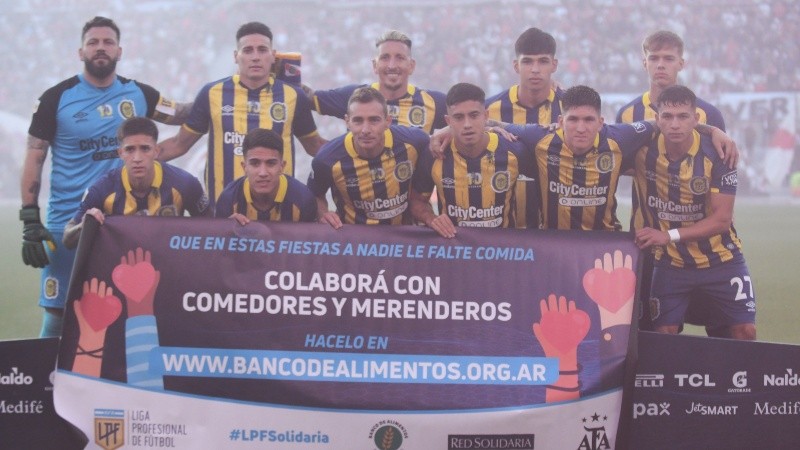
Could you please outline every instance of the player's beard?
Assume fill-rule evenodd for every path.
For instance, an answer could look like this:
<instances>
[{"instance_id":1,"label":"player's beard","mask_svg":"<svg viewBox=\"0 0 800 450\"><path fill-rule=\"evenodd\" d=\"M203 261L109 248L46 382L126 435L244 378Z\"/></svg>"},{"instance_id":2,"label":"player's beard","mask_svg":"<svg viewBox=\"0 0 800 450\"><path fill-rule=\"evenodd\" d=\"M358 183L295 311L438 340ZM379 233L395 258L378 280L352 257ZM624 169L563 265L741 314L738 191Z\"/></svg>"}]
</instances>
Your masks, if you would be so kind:
<instances>
[{"instance_id":1,"label":"player's beard","mask_svg":"<svg viewBox=\"0 0 800 450\"><path fill-rule=\"evenodd\" d=\"M87 60L84 62L86 71L91 75L99 79L105 78L114 73L116 66L117 60L112 58L108 62L105 66L96 66L92 60Z\"/></svg>"}]
</instances>

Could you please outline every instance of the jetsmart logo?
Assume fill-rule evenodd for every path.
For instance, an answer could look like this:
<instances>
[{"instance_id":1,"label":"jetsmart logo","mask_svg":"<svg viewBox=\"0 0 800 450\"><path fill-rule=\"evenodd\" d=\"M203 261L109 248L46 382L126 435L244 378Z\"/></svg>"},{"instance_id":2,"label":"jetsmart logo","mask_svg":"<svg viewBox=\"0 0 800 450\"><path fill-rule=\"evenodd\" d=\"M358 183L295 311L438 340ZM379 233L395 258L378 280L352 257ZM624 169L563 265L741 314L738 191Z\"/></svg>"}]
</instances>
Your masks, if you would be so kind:
<instances>
[{"instance_id":1,"label":"jetsmart logo","mask_svg":"<svg viewBox=\"0 0 800 450\"><path fill-rule=\"evenodd\" d=\"M11 374L0 374L0 385L29 385L33 383L33 377L18 371L18 367L13 367Z\"/></svg>"},{"instance_id":2,"label":"jetsmart logo","mask_svg":"<svg viewBox=\"0 0 800 450\"><path fill-rule=\"evenodd\" d=\"M800 386L800 380L797 373L794 373L793 369L790 368L786 369L786 373L781 375L767 374L764 375L764 386L766 387L777 386L781 387L790 386L795 387Z\"/></svg>"}]
</instances>

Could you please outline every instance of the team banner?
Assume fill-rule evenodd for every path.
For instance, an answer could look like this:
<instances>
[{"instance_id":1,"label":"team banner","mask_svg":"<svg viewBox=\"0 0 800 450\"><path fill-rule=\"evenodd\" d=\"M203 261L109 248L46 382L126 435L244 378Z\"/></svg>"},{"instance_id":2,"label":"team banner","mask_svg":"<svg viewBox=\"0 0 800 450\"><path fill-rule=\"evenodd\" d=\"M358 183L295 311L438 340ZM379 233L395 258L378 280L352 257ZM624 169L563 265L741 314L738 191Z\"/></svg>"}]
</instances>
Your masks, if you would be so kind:
<instances>
[{"instance_id":1,"label":"team banner","mask_svg":"<svg viewBox=\"0 0 800 450\"><path fill-rule=\"evenodd\" d=\"M638 253L628 233L606 233L460 229L457 238L447 241L425 227L347 226L338 231L321 224L252 223L242 227L232 220L172 218L110 217L103 226L88 226L82 237L69 294L54 393L57 412L88 435L90 447L103 448L371 448L387 450L435 448L594 449L615 448L622 396L623 369L630 336Z\"/></svg>"}]
</instances>

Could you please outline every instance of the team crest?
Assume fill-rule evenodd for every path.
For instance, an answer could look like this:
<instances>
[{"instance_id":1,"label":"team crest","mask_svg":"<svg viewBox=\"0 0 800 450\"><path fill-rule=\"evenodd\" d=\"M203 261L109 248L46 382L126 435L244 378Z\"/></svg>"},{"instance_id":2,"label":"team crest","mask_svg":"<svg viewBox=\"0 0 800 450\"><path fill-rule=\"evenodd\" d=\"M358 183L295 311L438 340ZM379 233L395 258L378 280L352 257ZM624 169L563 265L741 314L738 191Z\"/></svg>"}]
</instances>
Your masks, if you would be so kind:
<instances>
[{"instance_id":1,"label":"team crest","mask_svg":"<svg viewBox=\"0 0 800 450\"><path fill-rule=\"evenodd\" d=\"M385 171L381 168L376 168L374 169L370 169L370 173L372 181L375 182L384 182L386 177Z\"/></svg>"},{"instance_id":2,"label":"team crest","mask_svg":"<svg viewBox=\"0 0 800 450\"><path fill-rule=\"evenodd\" d=\"M614 167L614 158L612 154L608 153L603 153L597 158L596 162L596 166L597 170L601 173L607 173L611 171Z\"/></svg>"},{"instance_id":3,"label":"team crest","mask_svg":"<svg viewBox=\"0 0 800 450\"><path fill-rule=\"evenodd\" d=\"M59 283L57 278L51 277L46 277L44 285L44 292L45 298L52 299L57 297L59 289Z\"/></svg>"},{"instance_id":4,"label":"team crest","mask_svg":"<svg viewBox=\"0 0 800 450\"><path fill-rule=\"evenodd\" d=\"M101 118L104 118L113 116L113 110L112 106L108 104L104 104L97 107L97 110Z\"/></svg>"},{"instance_id":5,"label":"team crest","mask_svg":"<svg viewBox=\"0 0 800 450\"><path fill-rule=\"evenodd\" d=\"M258 101L248 101L247 104L247 113L250 114L260 114L261 108L261 103Z\"/></svg>"},{"instance_id":6,"label":"team crest","mask_svg":"<svg viewBox=\"0 0 800 450\"><path fill-rule=\"evenodd\" d=\"M405 161L400 163L395 167L394 172L395 178L400 182L404 182L410 179L413 173L413 169L412 165L410 161Z\"/></svg>"},{"instance_id":7,"label":"team crest","mask_svg":"<svg viewBox=\"0 0 800 450\"><path fill-rule=\"evenodd\" d=\"M424 125L426 116L426 112L423 106L412 106L409 111L408 116L408 120L411 126L420 127Z\"/></svg>"},{"instance_id":8,"label":"team crest","mask_svg":"<svg viewBox=\"0 0 800 450\"><path fill-rule=\"evenodd\" d=\"M709 188L709 183L707 178L698 176L699 177L693 177L690 182L690 189L693 193L698 195L703 194L707 192Z\"/></svg>"},{"instance_id":9,"label":"team crest","mask_svg":"<svg viewBox=\"0 0 800 450\"><path fill-rule=\"evenodd\" d=\"M173 205L167 205L161 207L156 211L155 216L159 216L170 217L178 216L178 212L177 208Z\"/></svg>"},{"instance_id":10,"label":"team crest","mask_svg":"<svg viewBox=\"0 0 800 450\"><path fill-rule=\"evenodd\" d=\"M273 103L270 109L270 115L273 121L278 122L284 122L286 119L287 112L285 103Z\"/></svg>"},{"instance_id":11,"label":"team crest","mask_svg":"<svg viewBox=\"0 0 800 450\"><path fill-rule=\"evenodd\" d=\"M125 99L119 103L118 108L119 113L123 118L127 119L131 118L135 116L135 106L132 100Z\"/></svg>"},{"instance_id":12,"label":"team crest","mask_svg":"<svg viewBox=\"0 0 800 450\"><path fill-rule=\"evenodd\" d=\"M507 171L501 171L495 173L492 178L491 183L492 188L496 193L500 193L505 192L509 190L510 182L510 173Z\"/></svg>"},{"instance_id":13,"label":"team crest","mask_svg":"<svg viewBox=\"0 0 800 450\"><path fill-rule=\"evenodd\" d=\"M124 437L124 412L120 410L100 410L100 414L96 413L94 420L94 443L104 450L114 450L124 446L125 442Z\"/></svg>"}]
</instances>

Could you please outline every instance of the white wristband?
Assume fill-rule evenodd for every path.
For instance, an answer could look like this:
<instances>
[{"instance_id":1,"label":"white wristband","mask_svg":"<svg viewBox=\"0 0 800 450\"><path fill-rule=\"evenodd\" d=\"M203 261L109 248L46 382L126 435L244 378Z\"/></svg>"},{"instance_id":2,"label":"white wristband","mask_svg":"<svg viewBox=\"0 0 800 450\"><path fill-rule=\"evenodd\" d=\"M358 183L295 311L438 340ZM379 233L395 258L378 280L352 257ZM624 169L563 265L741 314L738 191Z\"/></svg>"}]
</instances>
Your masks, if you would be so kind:
<instances>
[{"instance_id":1,"label":"white wristband","mask_svg":"<svg viewBox=\"0 0 800 450\"><path fill-rule=\"evenodd\" d=\"M670 242L679 242L681 238L680 234L678 229L670 229L669 228L668 233L670 240Z\"/></svg>"}]
</instances>

